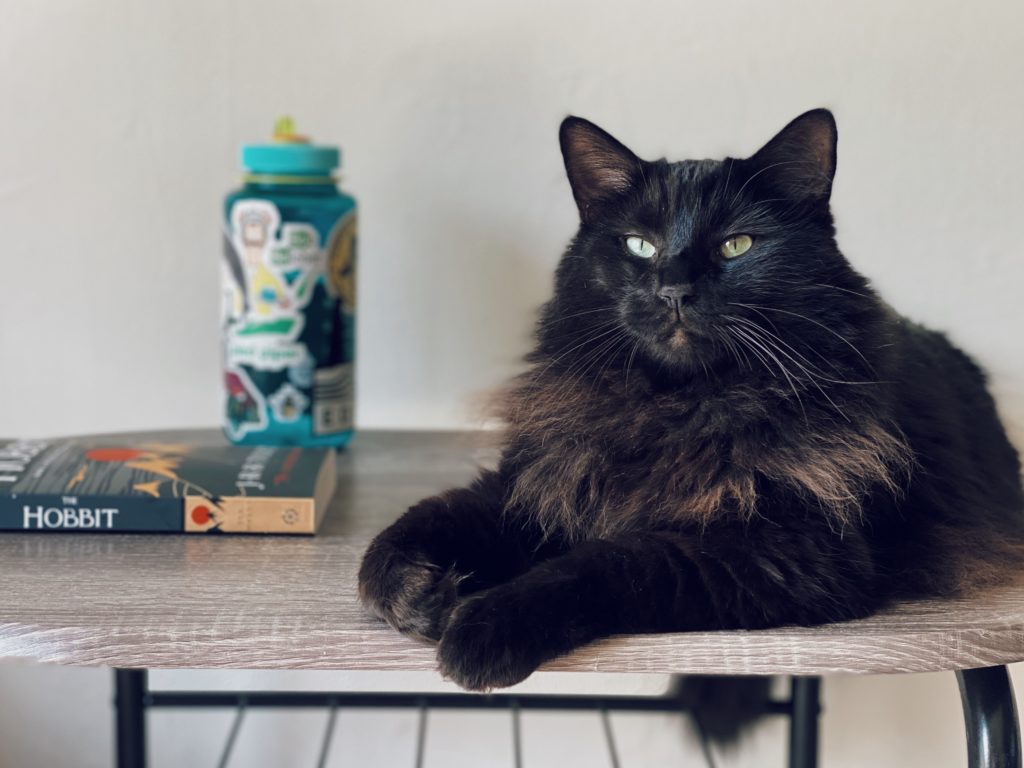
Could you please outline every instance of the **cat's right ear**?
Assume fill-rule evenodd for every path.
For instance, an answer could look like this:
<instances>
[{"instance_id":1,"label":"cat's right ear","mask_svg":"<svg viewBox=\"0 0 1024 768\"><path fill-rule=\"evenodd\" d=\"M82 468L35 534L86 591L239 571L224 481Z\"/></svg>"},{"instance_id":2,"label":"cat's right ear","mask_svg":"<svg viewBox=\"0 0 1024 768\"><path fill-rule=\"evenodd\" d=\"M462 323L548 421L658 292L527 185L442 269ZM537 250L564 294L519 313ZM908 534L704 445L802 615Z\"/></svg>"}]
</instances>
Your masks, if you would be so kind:
<instances>
[{"instance_id":1,"label":"cat's right ear","mask_svg":"<svg viewBox=\"0 0 1024 768\"><path fill-rule=\"evenodd\" d=\"M641 177L641 160L630 150L601 128L582 118L571 116L562 121L559 135L561 148L569 181L582 219L586 221L591 218L599 207L627 193L636 186Z\"/></svg>"}]
</instances>

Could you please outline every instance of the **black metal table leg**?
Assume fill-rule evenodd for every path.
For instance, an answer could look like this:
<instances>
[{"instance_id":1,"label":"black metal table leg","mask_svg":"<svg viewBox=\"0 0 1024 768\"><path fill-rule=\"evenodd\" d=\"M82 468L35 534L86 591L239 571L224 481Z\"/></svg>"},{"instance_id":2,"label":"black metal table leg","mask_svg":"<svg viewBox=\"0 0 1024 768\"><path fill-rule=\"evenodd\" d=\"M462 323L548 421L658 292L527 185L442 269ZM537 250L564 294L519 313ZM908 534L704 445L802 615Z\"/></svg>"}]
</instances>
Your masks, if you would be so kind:
<instances>
[{"instance_id":1,"label":"black metal table leg","mask_svg":"<svg viewBox=\"0 0 1024 768\"><path fill-rule=\"evenodd\" d=\"M115 679L115 707L116 711L115 734L116 764L118 768L146 768L146 757L145 698L147 694L147 672L143 670L116 669L114 673Z\"/></svg>"},{"instance_id":2,"label":"black metal table leg","mask_svg":"<svg viewBox=\"0 0 1024 768\"><path fill-rule=\"evenodd\" d=\"M789 746L789 768L816 768L818 763L818 739L820 704L820 691L821 681L820 677L792 677L791 692L792 709L790 721Z\"/></svg>"},{"instance_id":3,"label":"black metal table leg","mask_svg":"<svg viewBox=\"0 0 1024 768\"><path fill-rule=\"evenodd\" d=\"M961 670L956 673L963 707L968 746L968 768L1021 768L1020 734L1016 705L1008 670L1004 665L977 669Z\"/></svg>"}]
</instances>

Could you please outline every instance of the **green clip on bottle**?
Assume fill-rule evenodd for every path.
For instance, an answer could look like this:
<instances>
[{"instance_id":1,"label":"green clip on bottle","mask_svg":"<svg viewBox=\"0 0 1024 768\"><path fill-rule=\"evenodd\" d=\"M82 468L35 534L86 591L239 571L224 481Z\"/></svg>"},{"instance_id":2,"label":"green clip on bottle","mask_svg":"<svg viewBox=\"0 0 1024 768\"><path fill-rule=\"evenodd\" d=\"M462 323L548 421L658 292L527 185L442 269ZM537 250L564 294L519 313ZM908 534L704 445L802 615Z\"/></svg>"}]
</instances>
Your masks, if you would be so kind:
<instances>
[{"instance_id":1,"label":"green clip on bottle","mask_svg":"<svg viewBox=\"0 0 1024 768\"><path fill-rule=\"evenodd\" d=\"M283 118L276 125L272 144L243 146L244 187L228 195L225 202L223 289L224 430L228 438L238 444L342 446L352 435L354 403L355 271L357 236L356 200L338 190L333 173L340 163L339 148L315 145L295 133L291 119Z\"/></svg>"}]
</instances>

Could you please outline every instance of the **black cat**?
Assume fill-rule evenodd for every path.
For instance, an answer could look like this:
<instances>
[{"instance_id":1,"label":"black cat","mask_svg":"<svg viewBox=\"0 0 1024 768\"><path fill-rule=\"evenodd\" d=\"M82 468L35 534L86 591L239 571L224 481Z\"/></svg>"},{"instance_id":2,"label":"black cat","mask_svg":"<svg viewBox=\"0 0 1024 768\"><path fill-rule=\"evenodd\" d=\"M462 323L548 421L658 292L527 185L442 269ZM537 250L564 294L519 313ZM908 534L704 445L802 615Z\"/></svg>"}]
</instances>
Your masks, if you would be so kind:
<instances>
[{"instance_id":1,"label":"black cat","mask_svg":"<svg viewBox=\"0 0 1024 768\"><path fill-rule=\"evenodd\" d=\"M810 625L863 617L895 597L958 592L984 583L1018 552L1024 520L1019 458L1005 436L980 368L941 335L902 318L855 272L836 247L829 201L836 160L836 127L831 113L818 109L798 117L749 159L647 162L585 119L565 119L560 144L582 224L557 270L554 297L543 307L528 371L512 383L502 402L506 431L500 464L472 484L420 502L374 540L364 558L358 587L366 607L401 631L438 640L440 671L466 688L482 690L519 682L546 661L596 639L616 634Z\"/></svg>"}]
</instances>

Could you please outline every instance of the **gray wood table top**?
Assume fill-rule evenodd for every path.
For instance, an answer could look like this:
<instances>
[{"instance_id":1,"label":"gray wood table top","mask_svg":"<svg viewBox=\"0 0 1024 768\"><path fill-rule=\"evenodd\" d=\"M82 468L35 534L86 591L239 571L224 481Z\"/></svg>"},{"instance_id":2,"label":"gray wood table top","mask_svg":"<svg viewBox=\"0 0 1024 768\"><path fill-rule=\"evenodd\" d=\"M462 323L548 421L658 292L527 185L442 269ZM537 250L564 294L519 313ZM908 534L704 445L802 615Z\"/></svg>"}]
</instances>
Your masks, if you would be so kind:
<instances>
[{"instance_id":1,"label":"gray wood table top","mask_svg":"<svg viewBox=\"0 0 1024 768\"><path fill-rule=\"evenodd\" d=\"M436 666L432 646L403 636L363 612L356 598L356 575L363 550L372 536L419 498L468 480L490 456L480 437L464 433L360 433L339 459L339 485L321 534L309 538L221 536L12 533L0 535L0 657L66 664L122 667L373 670L431 670ZM625 672L765 674L891 673L947 670L1024 661L1024 580L1009 573L1005 584L976 599L901 603L865 620L823 627L620 637L596 643L551 664L545 669Z\"/></svg>"}]
</instances>

